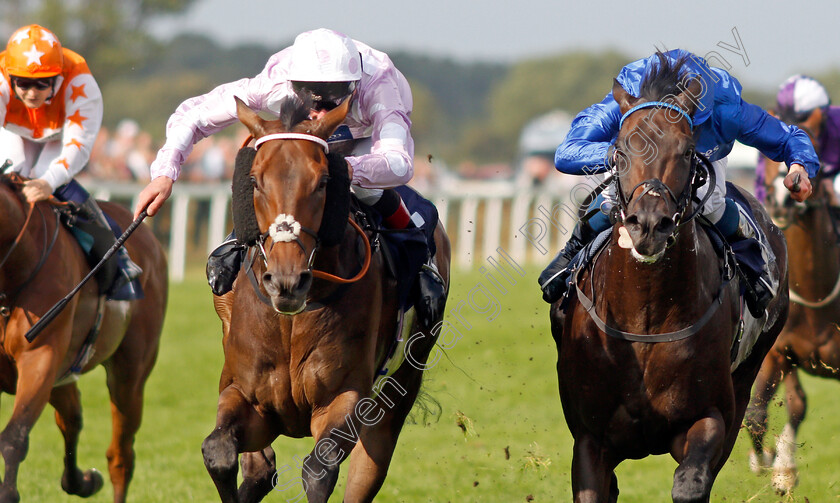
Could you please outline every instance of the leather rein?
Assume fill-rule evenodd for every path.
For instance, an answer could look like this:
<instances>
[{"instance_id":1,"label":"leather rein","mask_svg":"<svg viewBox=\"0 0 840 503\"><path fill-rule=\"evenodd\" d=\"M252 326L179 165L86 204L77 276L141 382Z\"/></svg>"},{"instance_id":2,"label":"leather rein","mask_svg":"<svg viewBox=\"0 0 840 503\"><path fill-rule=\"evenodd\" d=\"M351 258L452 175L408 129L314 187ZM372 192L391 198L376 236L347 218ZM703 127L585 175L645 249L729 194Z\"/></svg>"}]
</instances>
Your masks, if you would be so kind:
<instances>
[{"instance_id":1,"label":"leather rein","mask_svg":"<svg viewBox=\"0 0 840 503\"><path fill-rule=\"evenodd\" d=\"M33 271L19 286L10 293L0 292L0 315L7 320L10 316L13 301L20 293L34 278L43 267L55 244L58 236L60 225L58 211L54 211L56 219L56 223L52 237L48 241L46 219L40 207L37 211L41 217L44 230L44 241L46 245L42 250L40 257ZM22 240L26 232L36 207L36 203L27 203L28 207L25 220L20 230L4 256L0 261L0 271L2 269ZM9 178L10 182L19 187L23 186L26 180L14 172L3 175ZM58 200L51 195L47 200L54 206L67 206L67 204Z\"/></svg>"}]
</instances>

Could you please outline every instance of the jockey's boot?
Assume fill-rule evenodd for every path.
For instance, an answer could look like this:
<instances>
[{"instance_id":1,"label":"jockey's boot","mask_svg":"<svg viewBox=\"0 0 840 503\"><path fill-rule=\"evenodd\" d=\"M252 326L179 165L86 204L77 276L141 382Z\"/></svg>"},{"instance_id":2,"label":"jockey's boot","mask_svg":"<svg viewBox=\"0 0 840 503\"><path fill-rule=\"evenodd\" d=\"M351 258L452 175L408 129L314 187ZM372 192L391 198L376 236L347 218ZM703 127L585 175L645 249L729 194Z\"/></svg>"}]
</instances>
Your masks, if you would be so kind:
<instances>
[{"instance_id":1,"label":"jockey's boot","mask_svg":"<svg viewBox=\"0 0 840 503\"><path fill-rule=\"evenodd\" d=\"M581 250L595 237L595 233L587 223L579 222L574 228L564 247L553 259L540 275L538 281L543 294L543 300L551 305L566 294L567 281L571 273L570 263Z\"/></svg>"},{"instance_id":2,"label":"jockey's boot","mask_svg":"<svg viewBox=\"0 0 840 503\"><path fill-rule=\"evenodd\" d=\"M131 259L124 245L117 250L116 255L119 266L118 272L116 277L108 290L107 294L117 293L124 286L140 276L143 270L135 263ZM88 218L90 222L102 228L101 234L103 241L106 241L109 248L115 243L116 239L113 231L105 215L96 201L93 197L88 197L84 202L79 205L81 212Z\"/></svg>"},{"instance_id":3,"label":"jockey's boot","mask_svg":"<svg viewBox=\"0 0 840 503\"><path fill-rule=\"evenodd\" d=\"M419 320L423 327L431 329L442 317L448 295L448 291L444 280L440 274L432 256L422 267L418 275L418 283L419 295L415 303L416 311Z\"/></svg>"},{"instance_id":4,"label":"jockey's boot","mask_svg":"<svg viewBox=\"0 0 840 503\"><path fill-rule=\"evenodd\" d=\"M232 290L234 282L238 274L245 255L246 247L235 238L234 232L231 232L219 246L211 252L208 258L206 269L206 273L208 282L214 295L219 296L223 295Z\"/></svg>"},{"instance_id":5,"label":"jockey's boot","mask_svg":"<svg viewBox=\"0 0 840 503\"><path fill-rule=\"evenodd\" d=\"M761 269L761 273L757 275L749 268L744 268L749 284L746 289L744 295L746 305L753 317L760 318L764 315L766 309L774 295L772 284L772 280L765 264ZM733 242L742 239L759 239L753 227L748 218L743 212L739 211L739 219L736 232L727 239Z\"/></svg>"}]
</instances>

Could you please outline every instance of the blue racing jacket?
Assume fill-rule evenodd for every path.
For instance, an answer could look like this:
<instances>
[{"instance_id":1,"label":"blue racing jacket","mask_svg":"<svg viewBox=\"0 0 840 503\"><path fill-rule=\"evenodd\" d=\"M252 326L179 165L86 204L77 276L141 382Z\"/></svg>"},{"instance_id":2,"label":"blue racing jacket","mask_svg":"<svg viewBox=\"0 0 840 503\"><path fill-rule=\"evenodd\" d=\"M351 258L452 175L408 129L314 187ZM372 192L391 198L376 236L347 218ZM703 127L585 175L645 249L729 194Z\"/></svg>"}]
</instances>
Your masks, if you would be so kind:
<instances>
[{"instance_id":1,"label":"blue racing jacket","mask_svg":"<svg viewBox=\"0 0 840 503\"><path fill-rule=\"evenodd\" d=\"M704 93L693 116L696 150L714 161L727 157L735 140L756 148L769 158L789 164L798 163L805 167L810 177L815 176L819 168L818 158L807 134L797 127L786 125L757 106L746 102L741 97L742 85L723 69L709 67L704 59L683 50L673 50L664 54L674 61L683 56L688 56L687 71L703 79ZM577 115L566 138L556 151L555 166L560 172L577 175L599 173L606 170L605 160L608 148L613 144L618 134L621 113L611 91L602 101L587 108ZM642 82L651 67L659 64L658 56L653 56L627 64L620 72L616 79L627 92L638 98Z\"/></svg>"}]
</instances>

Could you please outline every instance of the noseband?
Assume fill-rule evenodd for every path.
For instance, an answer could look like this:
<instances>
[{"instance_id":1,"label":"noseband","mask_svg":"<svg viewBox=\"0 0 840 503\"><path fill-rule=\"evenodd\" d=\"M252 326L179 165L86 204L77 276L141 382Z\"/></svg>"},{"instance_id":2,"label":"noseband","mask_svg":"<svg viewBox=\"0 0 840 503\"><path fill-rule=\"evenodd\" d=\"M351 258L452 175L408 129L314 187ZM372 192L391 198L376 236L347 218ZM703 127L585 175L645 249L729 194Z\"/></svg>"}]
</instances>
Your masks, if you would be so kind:
<instances>
[{"instance_id":1,"label":"noseband","mask_svg":"<svg viewBox=\"0 0 840 503\"><path fill-rule=\"evenodd\" d=\"M642 181L634 186L627 197L622 189L619 170L615 163L611 162L611 173L616 189L616 194L618 205L618 218L623 225L634 193L641 187L643 191L637 199L649 194L655 197L661 197L662 193L667 193L676 206L676 210L672 218L675 223L674 230L669 238L669 242L673 242L680 227L695 218L711 195L716 181L713 167L707 158L694 150L690 164L688 181L678 196L666 184L659 179L654 178ZM688 122L689 126L693 131L693 122L689 114L678 106L660 101L653 101L636 105L623 114L619 123L619 131L630 114L645 108L664 108L672 110L680 114L680 118ZM692 201L697 190L706 183L707 178L710 178L710 188L691 214L687 217L683 218L688 205ZM698 163L703 165L698 170Z\"/></svg>"}]
</instances>

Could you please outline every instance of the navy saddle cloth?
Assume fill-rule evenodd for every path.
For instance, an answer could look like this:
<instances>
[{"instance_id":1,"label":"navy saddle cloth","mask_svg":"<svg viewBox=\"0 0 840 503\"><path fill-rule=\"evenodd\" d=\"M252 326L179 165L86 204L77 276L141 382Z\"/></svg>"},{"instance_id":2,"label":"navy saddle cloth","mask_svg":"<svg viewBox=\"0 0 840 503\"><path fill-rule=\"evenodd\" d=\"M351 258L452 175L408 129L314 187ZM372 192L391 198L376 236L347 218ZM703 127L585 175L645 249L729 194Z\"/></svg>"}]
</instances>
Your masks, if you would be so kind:
<instances>
[{"instance_id":1,"label":"navy saddle cloth","mask_svg":"<svg viewBox=\"0 0 840 503\"><path fill-rule=\"evenodd\" d=\"M382 240L387 247L393 260L398 287L398 296L401 308L405 311L412 306L414 300L411 294L416 279L421 267L426 261L428 257L434 255L436 251L433 235L438 221L438 212L433 203L423 197L415 190L406 185L395 188L403 200L415 224L420 223L419 227L402 230L389 231L385 229L381 232ZM382 228L380 214L373 212L376 227Z\"/></svg>"}]
</instances>

